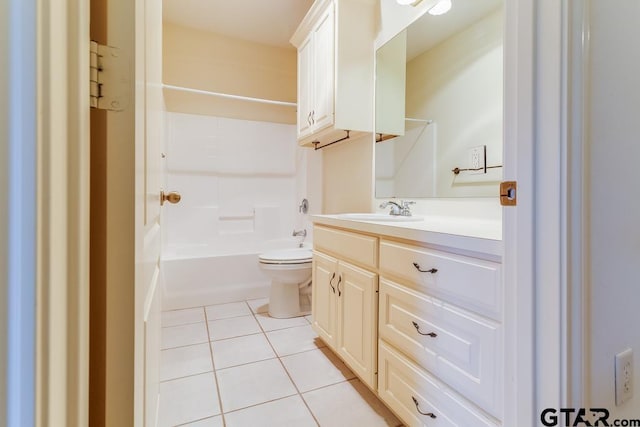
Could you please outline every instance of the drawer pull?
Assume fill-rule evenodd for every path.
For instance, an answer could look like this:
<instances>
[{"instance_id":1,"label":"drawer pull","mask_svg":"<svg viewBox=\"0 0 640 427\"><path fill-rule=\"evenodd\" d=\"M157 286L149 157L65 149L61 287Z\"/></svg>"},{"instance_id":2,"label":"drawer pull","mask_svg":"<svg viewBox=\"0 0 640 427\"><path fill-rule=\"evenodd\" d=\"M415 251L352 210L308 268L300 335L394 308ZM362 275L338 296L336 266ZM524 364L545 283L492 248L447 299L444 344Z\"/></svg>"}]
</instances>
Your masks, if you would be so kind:
<instances>
[{"instance_id":1,"label":"drawer pull","mask_svg":"<svg viewBox=\"0 0 640 427\"><path fill-rule=\"evenodd\" d=\"M414 320L412 323L415 328L420 335L427 336L434 338L438 335L434 332L427 333L423 333L420 331L420 327Z\"/></svg>"},{"instance_id":2,"label":"drawer pull","mask_svg":"<svg viewBox=\"0 0 640 427\"><path fill-rule=\"evenodd\" d=\"M426 413L421 411L419 407L419 404L417 400L413 395L412 397L413 401L416 407L416 409L419 413L423 415L428 416L433 419L437 418L435 414L431 412Z\"/></svg>"},{"instance_id":3,"label":"drawer pull","mask_svg":"<svg viewBox=\"0 0 640 427\"><path fill-rule=\"evenodd\" d=\"M342 278L341 279L341 275L339 275L339 279L336 287L337 287L338 291L338 295L340 298L341 294L341 291L339 286L341 282Z\"/></svg>"},{"instance_id":4,"label":"drawer pull","mask_svg":"<svg viewBox=\"0 0 640 427\"><path fill-rule=\"evenodd\" d=\"M330 285L332 289L334 294L335 294L336 290L332 283L332 282L334 279L336 275L336 273L334 272L329 282Z\"/></svg>"},{"instance_id":5,"label":"drawer pull","mask_svg":"<svg viewBox=\"0 0 640 427\"><path fill-rule=\"evenodd\" d=\"M421 272L425 272L433 274L437 272L438 271L436 268L432 268L428 270L422 270L419 264L415 262L413 264L416 269Z\"/></svg>"}]
</instances>

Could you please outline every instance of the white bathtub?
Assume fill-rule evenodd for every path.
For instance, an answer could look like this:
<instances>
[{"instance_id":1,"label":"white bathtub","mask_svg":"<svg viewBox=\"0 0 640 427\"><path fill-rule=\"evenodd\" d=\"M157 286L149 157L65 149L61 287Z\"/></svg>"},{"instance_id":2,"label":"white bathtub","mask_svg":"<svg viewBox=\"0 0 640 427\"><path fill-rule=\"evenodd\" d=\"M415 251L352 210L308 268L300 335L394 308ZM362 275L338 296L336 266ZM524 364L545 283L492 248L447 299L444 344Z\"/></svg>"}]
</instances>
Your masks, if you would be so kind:
<instances>
[{"instance_id":1,"label":"white bathtub","mask_svg":"<svg viewBox=\"0 0 640 427\"><path fill-rule=\"evenodd\" d=\"M260 248L250 248L242 253L221 253L220 248L212 248L205 245L173 248L163 254L162 263L163 285L163 309L175 309L217 304L259 298L268 297L270 289L270 280L259 267L258 258L259 254L270 250L297 247L299 241L290 239L283 239L262 243Z\"/></svg>"}]
</instances>

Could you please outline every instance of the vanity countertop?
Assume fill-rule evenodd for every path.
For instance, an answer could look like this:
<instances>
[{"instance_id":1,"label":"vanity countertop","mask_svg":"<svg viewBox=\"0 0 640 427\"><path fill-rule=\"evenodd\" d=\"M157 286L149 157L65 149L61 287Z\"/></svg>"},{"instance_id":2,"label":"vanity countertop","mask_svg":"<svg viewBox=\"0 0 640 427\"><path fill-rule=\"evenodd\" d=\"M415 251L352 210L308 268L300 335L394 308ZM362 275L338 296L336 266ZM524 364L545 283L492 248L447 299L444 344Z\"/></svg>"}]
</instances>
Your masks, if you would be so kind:
<instances>
[{"instance_id":1,"label":"vanity countertop","mask_svg":"<svg viewBox=\"0 0 640 427\"><path fill-rule=\"evenodd\" d=\"M421 221L399 222L368 221L349 219L336 215L312 215L312 220L315 224L333 226L358 231L420 242L497 256L502 256L502 225L501 221L481 220L477 219L439 216L423 216Z\"/></svg>"}]
</instances>

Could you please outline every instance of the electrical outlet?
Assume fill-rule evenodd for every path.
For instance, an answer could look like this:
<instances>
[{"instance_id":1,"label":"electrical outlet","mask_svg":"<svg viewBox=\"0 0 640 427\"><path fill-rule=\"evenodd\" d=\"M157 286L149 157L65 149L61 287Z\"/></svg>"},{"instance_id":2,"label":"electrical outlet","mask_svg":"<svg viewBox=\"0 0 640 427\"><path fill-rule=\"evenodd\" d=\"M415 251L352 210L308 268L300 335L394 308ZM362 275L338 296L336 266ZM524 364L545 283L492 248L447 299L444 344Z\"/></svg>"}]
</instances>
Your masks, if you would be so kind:
<instances>
[{"instance_id":1,"label":"electrical outlet","mask_svg":"<svg viewBox=\"0 0 640 427\"><path fill-rule=\"evenodd\" d=\"M470 174L482 174L486 173L486 146L484 145L469 148L469 156L470 162L469 164Z\"/></svg>"},{"instance_id":2,"label":"electrical outlet","mask_svg":"<svg viewBox=\"0 0 640 427\"><path fill-rule=\"evenodd\" d=\"M630 399L633 395L633 354L632 349L628 349L615 355L615 398L616 406L618 406Z\"/></svg>"}]
</instances>

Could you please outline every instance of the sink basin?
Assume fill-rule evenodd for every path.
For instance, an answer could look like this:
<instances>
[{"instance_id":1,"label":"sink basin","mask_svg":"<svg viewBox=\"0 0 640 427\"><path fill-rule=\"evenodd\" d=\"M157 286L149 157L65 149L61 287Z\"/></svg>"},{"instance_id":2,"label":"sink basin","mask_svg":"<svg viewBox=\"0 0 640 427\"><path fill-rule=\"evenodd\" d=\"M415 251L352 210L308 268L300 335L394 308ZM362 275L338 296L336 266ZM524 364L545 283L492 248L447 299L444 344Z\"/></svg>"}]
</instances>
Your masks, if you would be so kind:
<instances>
[{"instance_id":1,"label":"sink basin","mask_svg":"<svg viewBox=\"0 0 640 427\"><path fill-rule=\"evenodd\" d=\"M407 222L422 221L423 217L409 216L392 215L385 213L347 213L335 215L339 218L343 219L363 221L371 221L394 222Z\"/></svg>"}]
</instances>

